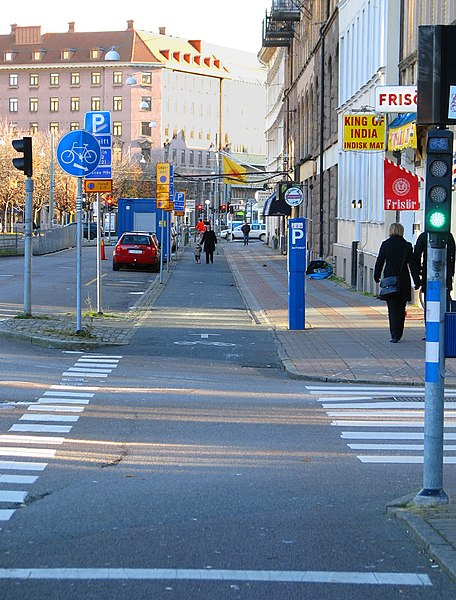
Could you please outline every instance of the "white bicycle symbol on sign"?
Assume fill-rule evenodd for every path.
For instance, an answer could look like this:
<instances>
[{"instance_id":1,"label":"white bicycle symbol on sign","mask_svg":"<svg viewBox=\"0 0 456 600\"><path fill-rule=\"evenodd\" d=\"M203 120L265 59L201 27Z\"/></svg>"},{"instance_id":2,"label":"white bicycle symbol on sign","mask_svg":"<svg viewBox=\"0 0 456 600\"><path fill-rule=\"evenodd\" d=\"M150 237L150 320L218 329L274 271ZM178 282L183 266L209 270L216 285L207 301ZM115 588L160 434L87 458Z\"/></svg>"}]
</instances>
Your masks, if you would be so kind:
<instances>
[{"instance_id":1,"label":"white bicycle symbol on sign","mask_svg":"<svg viewBox=\"0 0 456 600\"><path fill-rule=\"evenodd\" d=\"M64 150L61 154L60 159L65 164L69 164L74 163L77 159L82 162L89 164L94 164L97 160L97 155L95 151L87 149L88 144L83 144L82 146L78 146L76 142L73 142L73 145L71 149Z\"/></svg>"}]
</instances>

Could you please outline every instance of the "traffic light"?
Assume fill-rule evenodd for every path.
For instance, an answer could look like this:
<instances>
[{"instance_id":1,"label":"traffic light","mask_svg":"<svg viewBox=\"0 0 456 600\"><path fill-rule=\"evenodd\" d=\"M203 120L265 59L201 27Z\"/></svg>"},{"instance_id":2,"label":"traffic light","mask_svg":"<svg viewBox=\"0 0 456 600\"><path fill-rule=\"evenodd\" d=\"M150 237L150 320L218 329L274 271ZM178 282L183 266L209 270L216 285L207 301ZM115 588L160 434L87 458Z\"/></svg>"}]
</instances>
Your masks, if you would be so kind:
<instances>
[{"instance_id":1,"label":"traffic light","mask_svg":"<svg viewBox=\"0 0 456 600\"><path fill-rule=\"evenodd\" d=\"M12 141L12 145L15 150L20 153L23 153L23 156L15 158L12 161L15 168L24 172L27 177L31 177L33 172L32 161L32 137L23 137L25 138L17 139Z\"/></svg>"},{"instance_id":2,"label":"traffic light","mask_svg":"<svg viewBox=\"0 0 456 600\"><path fill-rule=\"evenodd\" d=\"M106 196L106 207L108 211L112 211L113 209L113 198L111 195L107 195L109 196Z\"/></svg>"},{"instance_id":3,"label":"traffic light","mask_svg":"<svg viewBox=\"0 0 456 600\"><path fill-rule=\"evenodd\" d=\"M222 204L220 208L220 209L222 213L226 212L226 210L227 208L225 204Z\"/></svg>"},{"instance_id":4,"label":"traffic light","mask_svg":"<svg viewBox=\"0 0 456 600\"><path fill-rule=\"evenodd\" d=\"M202 204L198 204L197 207L199 217L201 215L203 210L203 206Z\"/></svg>"},{"instance_id":5,"label":"traffic light","mask_svg":"<svg viewBox=\"0 0 456 600\"><path fill-rule=\"evenodd\" d=\"M425 217L425 231L430 234L431 243L439 237L431 234L446 234L450 232L451 215L452 177L453 149L453 133L446 129L435 129L428 132L426 149L427 151L426 174ZM440 236L441 241L446 236Z\"/></svg>"}]
</instances>

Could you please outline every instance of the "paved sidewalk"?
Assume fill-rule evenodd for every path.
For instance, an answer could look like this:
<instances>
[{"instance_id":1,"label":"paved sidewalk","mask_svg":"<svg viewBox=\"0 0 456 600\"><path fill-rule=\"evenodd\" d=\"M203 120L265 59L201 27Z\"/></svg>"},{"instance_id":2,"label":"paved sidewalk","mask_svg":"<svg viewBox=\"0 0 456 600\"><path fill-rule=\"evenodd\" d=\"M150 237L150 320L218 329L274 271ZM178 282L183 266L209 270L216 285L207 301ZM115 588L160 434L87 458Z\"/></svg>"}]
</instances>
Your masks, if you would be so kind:
<instances>
[{"instance_id":1,"label":"paved sidewalk","mask_svg":"<svg viewBox=\"0 0 456 600\"><path fill-rule=\"evenodd\" d=\"M409 306L404 337L399 344L390 344L386 305L374 297L361 294L333 280L306 280L306 328L301 331L289 331L287 308L288 301L286 259L262 243L252 243L245 247L237 242L222 242L219 246L221 253L226 257L245 302L257 322L271 328L275 336L284 368L294 377L312 380L365 384L424 385L424 355L425 351L423 313L421 308ZM98 346L127 344L149 308L154 304L179 262L173 261L161 284L156 279L131 312L108 318L83 319L84 336L75 335L75 315L48 315L44 318L20 319L6 319L0 323L0 337L15 337L50 347L81 349L92 349ZM410 505L411 496L392 503L387 508L387 513L413 534L424 550L456 579L456 477L451 466L445 476L445 488L450 497L450 504L436 508L417 508ZM456 359L446 359L446 386L456 385Z\"/></svg>"}]
</instances>

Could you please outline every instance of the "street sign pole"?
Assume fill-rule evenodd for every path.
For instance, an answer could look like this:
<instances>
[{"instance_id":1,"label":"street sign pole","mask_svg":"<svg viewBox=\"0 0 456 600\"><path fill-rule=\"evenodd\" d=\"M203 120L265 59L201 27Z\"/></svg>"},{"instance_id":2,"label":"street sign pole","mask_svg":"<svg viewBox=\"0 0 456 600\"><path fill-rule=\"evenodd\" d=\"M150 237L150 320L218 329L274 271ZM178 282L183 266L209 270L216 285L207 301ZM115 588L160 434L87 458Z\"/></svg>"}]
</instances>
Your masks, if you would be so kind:
<instances>
[{"instance_id":1,"label":"street sign pole","mask_svg":"<svg viewBox=\"0 0 456 600\"><path fill-rule=\"evenodd\" d=\"M82 221L82 177L78 177L77 197L76 202L77 224L77 262L76 285L76 332L79 333L82 331L82 303L81 301L82 291L81 287L82 283L82 230L83 226Z\"/></svg>"},{"instance_id":2,"label":"street sign pole","mask_svg":"<svg viewBox=\"0 0 456 600\"><path fill-rule=\"evenodd\" d=\"M25 209L25 230L24 263L24 314L30 316L32 313L31 299L32 277L32 229L33 207L33 180L31 177L27 177L25 183L26 198Z\"/></svg>"},{"instance_id":3,"label":"street sign pole","mask_svg":"<svg viewBox=\"0 0 456 600\"><path fill-rule=\"evenodd\" d=\"M160 257L160 272L159 283L162 284L163 282L163 256L164 242L163 244L164 238L164 211L162 208L161 213L160 231L161 233L160 238L161 242Z\"/></svg>"},{"instance_id":4,"label":"street sign pole","mask_svg":"<svg viewBox=\"0 0 456 600\"><path fill-rule=\"evenodd\" d=\"M427 264L426 306L426 350L425 383L424 448L423 489L414 497L414 504L432 506L448 504L449 498L443 488L443 452L444 430L444 377L445 373L444 330L446 303L446 251L445 242L441 241L438 247L431 247L429 234L428 233Z\"/></svg>"},{"instance_id":5,"label":"street sign pole","mask_svg":"<svg viewBox=\"0 0 456 600\"><path fill-rule=\"evenodd\" d=\"M101 273L102 269L101 256L101 200L99 191L97 194L97 213L96 217L97 227L97 239L96 237L97 245L97 312L100 316L103 313L102 308L102 296Z\"/></svg>"}]
</instances>

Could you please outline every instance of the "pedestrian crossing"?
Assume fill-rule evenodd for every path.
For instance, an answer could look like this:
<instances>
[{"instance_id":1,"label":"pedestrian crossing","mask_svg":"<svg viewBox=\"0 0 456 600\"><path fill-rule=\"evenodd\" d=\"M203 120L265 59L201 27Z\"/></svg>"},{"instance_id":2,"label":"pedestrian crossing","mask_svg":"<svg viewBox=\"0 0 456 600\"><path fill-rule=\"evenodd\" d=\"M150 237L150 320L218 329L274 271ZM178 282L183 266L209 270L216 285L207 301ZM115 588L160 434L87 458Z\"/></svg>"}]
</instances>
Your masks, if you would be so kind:
<instances>
[{"instance_id":1,"label":"pedestrian crossing","mask_svg":"<svg viewBox=\"0 0 456 600\"><path fill-rule=\"evenodd\" d=\"M424 449L424 403L425 387L371 386L354 386L341 384L333 386L317 385L307 385L306 389L312 395L318 396L318 401L330 419L332 426L342 429L341 436L349 449L354 451L358 460L362 463L377 464L422 464ZM445 392L444 435L444 464L456 464L456 390L448 388Z\"/></svg>"},{"instance_id":2,"label":"pedestrian crossing","mask_svg":"<svg viewBox=\"0 0 456 600\"><path fill-rule=\"evenodd\" d=\"M123 356L110 356L94 353L85 353L80 356L73 365L64 372L60 383L49 387L37 401L24 406L24 412L10 428L8 432L0 435L0 521L8 521L25 502L28 494L27 486L36 483L40 473L47 467L49 460L58 459L58 452L66 441L71 441L63 434L69 434L99 389L95 378L103 382L116 367Z\"/></svg>"}]
</instances>

